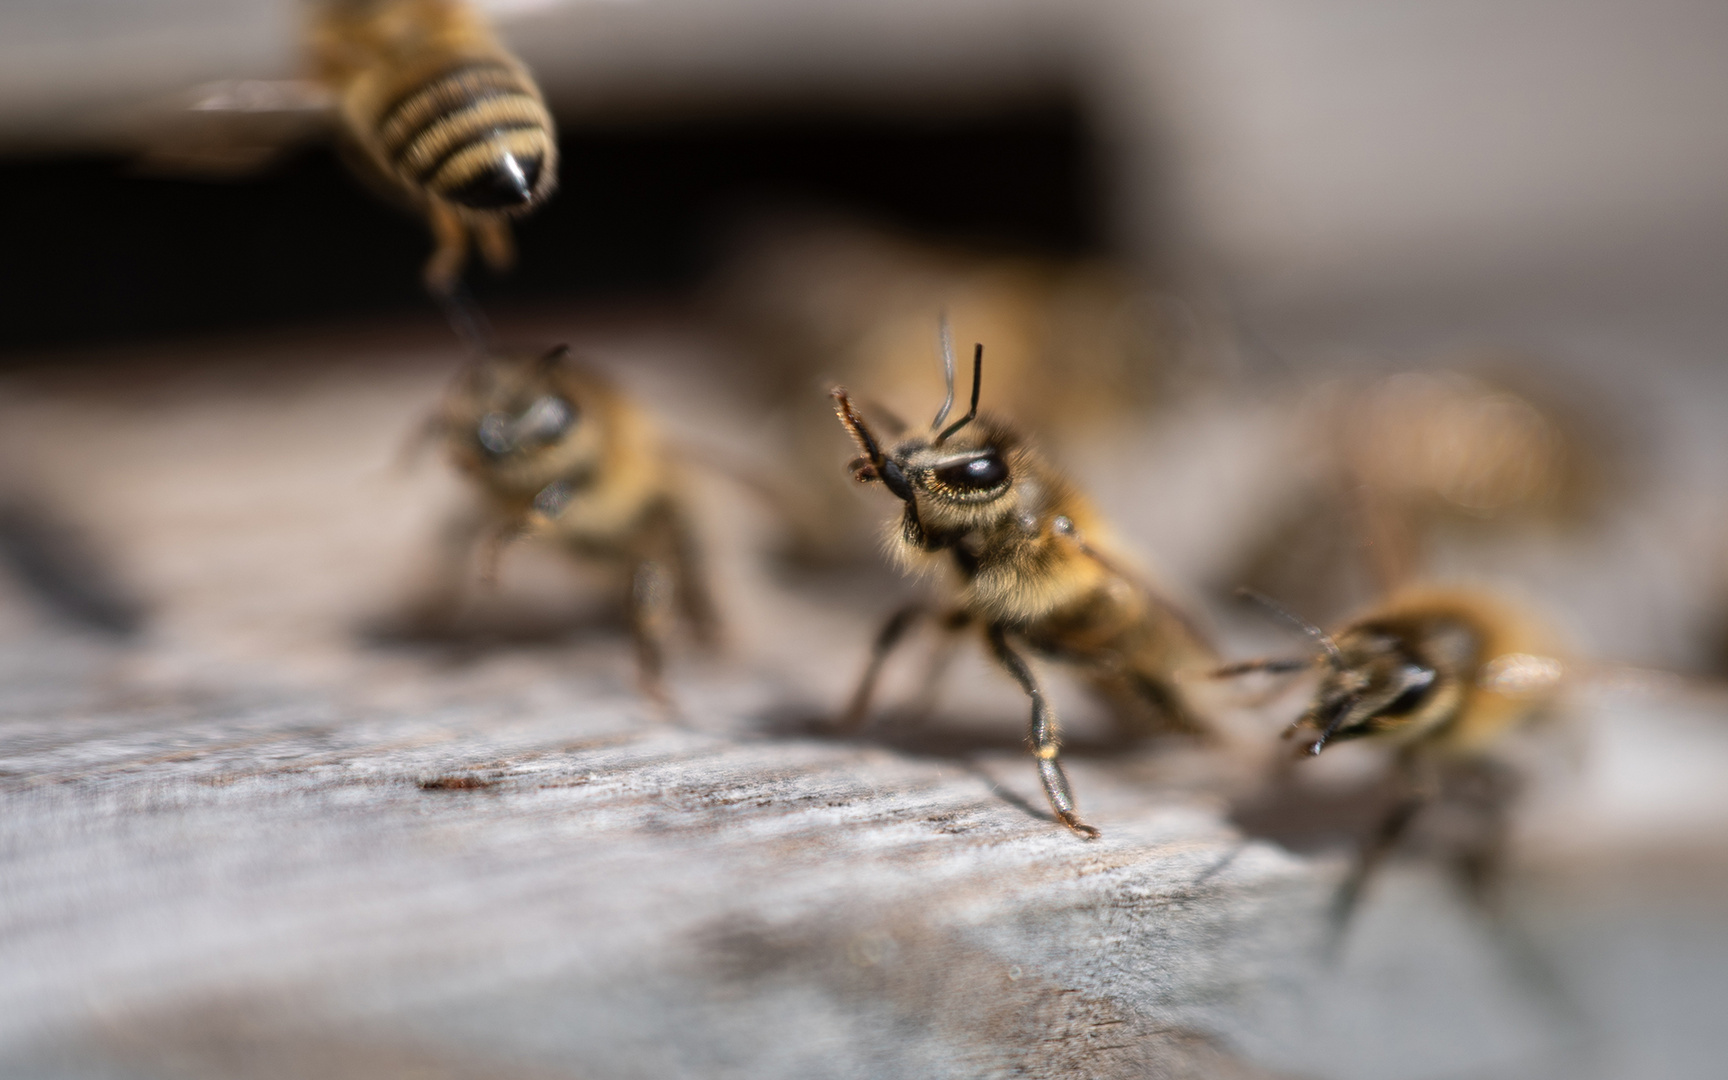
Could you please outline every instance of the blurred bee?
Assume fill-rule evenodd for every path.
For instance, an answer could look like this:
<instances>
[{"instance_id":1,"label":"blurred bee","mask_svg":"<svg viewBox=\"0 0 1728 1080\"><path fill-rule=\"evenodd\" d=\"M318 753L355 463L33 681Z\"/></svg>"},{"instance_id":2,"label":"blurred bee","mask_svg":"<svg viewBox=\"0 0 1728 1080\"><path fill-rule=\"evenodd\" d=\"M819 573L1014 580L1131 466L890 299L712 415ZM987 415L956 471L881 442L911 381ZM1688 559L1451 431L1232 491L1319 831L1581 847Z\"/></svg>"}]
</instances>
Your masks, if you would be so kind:
<instances>
[{"instance_id":1,"label":"blurred bee","mask_svg":"<svg viewBox=\"0 0 1728 1080\"><path fill-rule=\"evenodd\" d=\"M427 214L437 247L425 270L426 283L434 292L449 293L457 284L471 236L494 269L506 269L514 259L508 221L542 203L556 185L557 155L553 123L533 76L497 39L479 14L461 0L327 0L310 36L315 76L333 91L344 130L376 173L386 178Z\"/></svg>"},{"instance_id":2,"label":"blurred bee","mask_svg":"<svg viewBox=\"0 0 1728 1080\"><path fill-rule=\"evenodd\" d=\"M542 204L557 185L557 153L553 122L531 73L500 43L481 15L463 0L316 0L308 36L309 80L216 82L197 89L194 100L168 117L146 115L146 166L161 171L238 173L260 166L322 119L335 119L348 163L369 183L427 217L436 245L423 276L434 294L450 295L457 287L471 241L495 270L507 269L514 257L508 221Z\"/></svg>"},{"instance_id":3,"label":"blurred bee","mask_svg":"<svg viewBox=\"0 0 1728 1080\"><path fill-rule=\"evenodd\" d=\"M480 517L455 523L447 533L448 559L440 592L422 606L422 615L433 619L452 610L473 548L489 531L494 545L521 534L545 537L575 556L616 566L626 587L624 601L636 648L641 685L652 698L666 701L662 680L664 645L673 615L681 616L700 642L712 643L717 635L717 618L707 587L678 468L648 417L601 374L574 360L563 345L542 354L488 355L468 368L452 385L429 429L442 436L451 462L472 481L483 503Z\"/></svg>"},{"instance_id":4,"label":"blurred bee","mask_svg":"<svg viewBox=\"0 0 1728 1080\"><path fill-rule=\"evenodd\" d=\"M1413 581L1438 538L1526 522L1561 523L1585 510L1602 464L1585 454L1574 423L1566 423L1560 410L1539 407L1529 396L1455 372L1397 374L1324 396L1309 419L1315 470L1307 483L1292 484L1287 513L1275 516L1232 576L1327 617L1377 595L1385 595ZM1591 425L1592 442L1602 444L1601 425Z\"/></svg>"},{"instance_id":5,"label":"blurred bee","mask_svg":"<svg viewBox=\"0 0 1728 1080\"><path fill-rule=\"evenodd\" d=\"M1371 874L1399 842L1420 810L1430 802L1474 791L1483 806L1485 822L1460 860L1459 868L1478 896L1495 867L1507 807L1516 788L1494 753L1513 732L1544 712L1556 698L1563 670L1546 633L1513 608L1484 593L1456 588L1409 588L1330 635L1255 594L1248 593L1307 634L1320 649L1314 657L1247 661L1217 669L1216 676L1231 677L1253 672L1291 673L1319 666L1321 679L1309 706L1285 731L1285 737L1312 733L1302 752L1312 757L1336 742L1365 738L1392 747L1399 798L1367 840L1333 904L1334 926L1343 927Z\"/></svg>"},{"instance_id":6,"label":"blurred bee","mask_svg":"<svg viewBox=\"0 0 1728 1080\"><path fill-rule=\"evenodd\" d=\"M945 572L953 587L952 607L940 621L950 631L978 625L992 653L1031 699L1029 740L1045 793L1058 819L1088 839L1099 832L1080 819L1059 756L1057 718L1018 644L1042 655L1074 664L1109 701L1151 709L1169 728L1203 734L1207 729L1175 681L1179 669L1210 667L1215 654L1187 618L1124 567L1103 536L1103 524L1083 496L1042 459L1027 439L1006 423L978 416L983 346L974 353L971 405L966 415L944 427L954 401L952 352L944 348L949 394L926 434L908 436L884 447L843 388L833 390L839 419L863 453L849 466L856 481L881 483L904 504L899 520L889 533L890 550L907 571ZM925 609L918 604L896 613L881 630L846 716L850 724L862 721L885 658Z\"/></svg>"}]
</instances>

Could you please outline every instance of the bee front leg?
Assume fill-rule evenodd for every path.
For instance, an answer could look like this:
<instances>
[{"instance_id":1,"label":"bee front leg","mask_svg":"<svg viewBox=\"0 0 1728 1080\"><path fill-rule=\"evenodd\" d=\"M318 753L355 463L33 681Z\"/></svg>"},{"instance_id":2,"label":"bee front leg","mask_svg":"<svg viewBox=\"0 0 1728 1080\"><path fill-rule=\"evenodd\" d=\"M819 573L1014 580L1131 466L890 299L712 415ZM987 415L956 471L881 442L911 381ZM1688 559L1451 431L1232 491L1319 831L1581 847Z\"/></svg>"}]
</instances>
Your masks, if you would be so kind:
<instances>
[{"instance_id":1,"label":"bee front leg","mask_svg":"<svg viewBox=\"0 0 1728 1080\"><path fill-rule=\"evenodd\" d=\"M423 271L423 277L427 288L436 296L449 296L455 292L467 254L469 232L467 224L455 210L442 202L432 201L428 207L428 220L436 246Z\"/></svg>"},{"instance_id":2,"label":"bee front leg","mask_svg":"<svg viewBox=\"0 0 1728 1080\"><path fill-rule=\"evenodd\" d=\"M927 613L924 604L914 602L897 610L881 628L872 644L870 658L840 722L842 728L850 730L859 727L866 717L881 670L890 654L913 625Z\"/></svg>"},{"instance_id":3,"label":"bee front leg","mask_svg":"<svg viewBox=\"0 0 1728 1080\"><path fill-rule=\"evenodd\" d=\"M488 530L487 516L477 507L469 507L446 518L439 529L405 603L381 628L388 635L406 634L416 637L445 637L453 631L464 606L474 574L475 551Z\"/></svg>"},{"instance_id":4,"label":"bee front leg","mask_svg":"<svg viewBox=\"0 0 1728 1080\"><path fill-rule=\"evenodd\" d=\"M1329 951L1336 951L1367 884L1383 861L1397 846L1420 811L1432 800L1436 793L1432 779L1417 772L1424 763L1407 754L1398 761L1397 774L1405 793L1382 818L1374 832L1359 851L1354 865L1334 896L1330 912L1332 930Z\"/></svg>"},{"instance_id":5,"label":"bee front leg","mask_svg":"<svg viewBox=\"0 0 1728 1080\"><path fill-rule=\"evenodd\" d=\"M1412 821L1427 801L1421 795L1411 795L1399 801L1382 819L1374 834L1360 851L1350 872L1335 894L1330 911L1334 950L1345 931L1367 883L1388 854L1395 848Z\"/></svg>"},{"instance_id":6,"label":"bee front leg","mask_svg":"<svg viewBox=\"0 0 1728 1080\"><path fill-rule=\"evenodd\" d=\"M1084 838L1096 839L1100 831L1079 819L1067 778L1059 760L1059 742L1056 720L1029 665L1007 642L1005 630L999 626L990 626L988 636L992 651L1031 699L1031 715L1028 739L1037 761L1041 781L1052 808L1062 823Z\"/></svg>"}]
</instances>

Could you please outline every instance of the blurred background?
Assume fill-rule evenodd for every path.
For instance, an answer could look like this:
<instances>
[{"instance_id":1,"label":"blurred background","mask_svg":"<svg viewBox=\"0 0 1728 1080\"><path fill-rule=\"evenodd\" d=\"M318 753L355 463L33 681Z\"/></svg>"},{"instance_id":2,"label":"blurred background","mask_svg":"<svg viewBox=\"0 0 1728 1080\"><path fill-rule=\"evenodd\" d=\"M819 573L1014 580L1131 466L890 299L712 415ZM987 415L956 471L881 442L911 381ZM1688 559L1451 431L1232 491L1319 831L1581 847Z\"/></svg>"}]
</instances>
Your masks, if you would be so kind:
<instances>
[{"instance_id":1,"label":"blurred background","mask_svg":"<svg viewBox=\"0 0 1728 1080\"><path fill-rule=\"evenodd\" d=\"M1726 1047L1708 1020L1728 1004L1728 711L1713 685L1728 661L1728 7L1694 0L1457 2L1100 0L475 0L539 79L560 126L561 186L551 202L516 225L520 265L472 284L502 340L570 343L620 380L682 442L728 465L697 493L746 673L811 703L837 700L898 581L875 555L883 502L842 483L849 450L823 395L837 379L914 418L940 402L935 318L948 311L959 343L986 342L985 403L1033 428L1169 589L1219 627L1232 654L1289 647L1278 629L1228 599L1249 582L1329 625L1372 598L1384 573L1467 578L1521 599L1557 629L1578 659L1571 709L1588 751L1521 821L1519 900L1601 1036L1600 1076L1706 1076ZM209 134L190 106L213 88L298 77L307 9L291 0L9 0L0 19L0 526L9 663L40 696L43 642L115 640L131 679L160 688L194 680L367 687L387 664L448 661L382 632L461 484L435 459L402 468L400 450L466 356L417 276L430 245L422 222L368 192L314 127L259 116L284 146L258 168L217 176L177 168L175 149ZM1482 1011L1518 981L1490 963L1444 965L1452 926L1414 876L1396 879L1361 966L1315 977L1337 1009L1302 1012L1273 1001L1232 1030L1236 1047L1271 1068L1335 1077L1583 1075L1529 1017ZM462 650L541 649L549 666L590 639L559 560L513 554ZM1015 696L977 663L951 696L1018 712Z\"/></svg>"}]
</instances>

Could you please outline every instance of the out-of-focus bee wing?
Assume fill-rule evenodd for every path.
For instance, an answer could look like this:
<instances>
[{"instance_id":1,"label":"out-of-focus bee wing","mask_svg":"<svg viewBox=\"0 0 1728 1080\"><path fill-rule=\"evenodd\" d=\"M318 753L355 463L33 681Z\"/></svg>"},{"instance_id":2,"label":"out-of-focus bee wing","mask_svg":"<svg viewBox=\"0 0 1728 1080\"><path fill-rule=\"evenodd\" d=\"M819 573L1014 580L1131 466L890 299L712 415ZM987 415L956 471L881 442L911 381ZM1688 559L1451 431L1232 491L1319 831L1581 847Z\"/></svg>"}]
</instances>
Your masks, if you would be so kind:
<instances>
[{"instance_id":1,"label":"out-of-focus bee wing","mask_svg":"<svg viewBox=\"0 0 1728 1080\"><path fill-rule=\"evenodd\" d=\"M1722 702L1728 702L1728 682L1720 677L1636 664L1595 661L1586 664L1570 665L1568 675L1574 684L1612 692L1622 692L1658 699Z\"/></svg>"},{"instance_id":2,"label":"out-of-focus bee wing","mask_svg":"<svg viewBox=\"0 0 1728 1080\"><path fill-rule=\"evenodd\" d=\"M334 122L334 97L324 85L308 80L223 80L200 85L146 108L135 128L138 145L137 167L147 172L225 177L237 176L263 169L293 145L325 134Z\"/></svg>"}]
</instances>

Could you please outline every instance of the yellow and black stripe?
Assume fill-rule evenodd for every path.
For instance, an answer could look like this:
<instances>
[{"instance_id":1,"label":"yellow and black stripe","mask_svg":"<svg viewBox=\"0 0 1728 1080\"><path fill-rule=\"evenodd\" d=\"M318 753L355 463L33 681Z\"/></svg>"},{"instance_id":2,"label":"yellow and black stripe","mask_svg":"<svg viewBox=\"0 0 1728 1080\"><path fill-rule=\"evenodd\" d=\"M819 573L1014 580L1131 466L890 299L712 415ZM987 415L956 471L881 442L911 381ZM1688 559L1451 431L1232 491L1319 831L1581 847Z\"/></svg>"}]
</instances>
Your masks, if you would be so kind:
<instances>
[{"instance_id":1,"label":"yellow and black stripe","mask_svg":"<svg viewBox=\"0 0 1728 1080\"><path fill-rule=\"evenodd\" d=\"M399 92L380 111L373 127L381 156L406 184L433 197L477 211L508 214L527 210L548 195L555 182L555 147L552 120L531 79L516 65L497 59L470 59L445 67Z\"/></svg>"}]
</instances>

